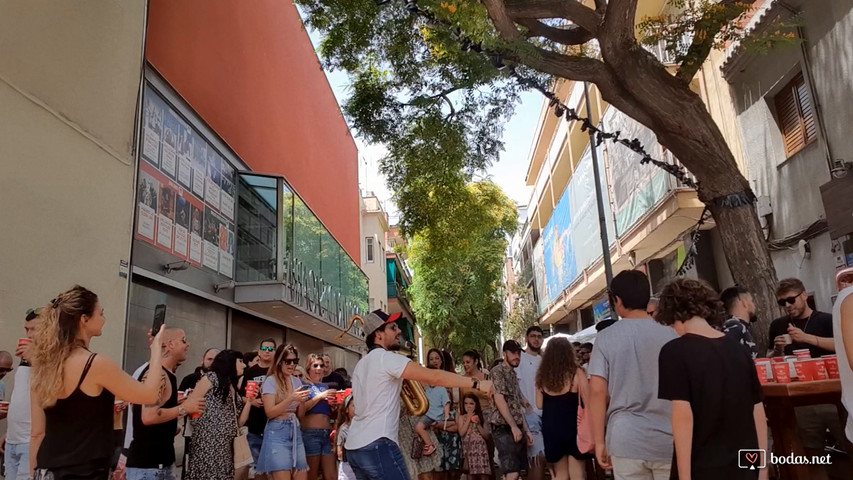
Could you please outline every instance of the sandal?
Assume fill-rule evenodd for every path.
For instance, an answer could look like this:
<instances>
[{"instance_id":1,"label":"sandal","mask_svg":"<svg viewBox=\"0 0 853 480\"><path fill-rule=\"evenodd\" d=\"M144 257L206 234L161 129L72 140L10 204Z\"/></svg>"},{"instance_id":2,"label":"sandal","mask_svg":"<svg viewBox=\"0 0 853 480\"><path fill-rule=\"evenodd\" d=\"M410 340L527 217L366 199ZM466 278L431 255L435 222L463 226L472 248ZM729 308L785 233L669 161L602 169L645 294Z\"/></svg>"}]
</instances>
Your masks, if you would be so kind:
<instances>
[{"instance_id":1,"label":"sandal","mask_svg":"<svg viewBox=\"0 0 853 480\"><path fill-rule=\"evenodd\" d=\"M434 453L435 453L436 449L435 445L431 444L429 444L424 446L423 451L423 456L428 456Z\"/></svg>"}]
</instances>

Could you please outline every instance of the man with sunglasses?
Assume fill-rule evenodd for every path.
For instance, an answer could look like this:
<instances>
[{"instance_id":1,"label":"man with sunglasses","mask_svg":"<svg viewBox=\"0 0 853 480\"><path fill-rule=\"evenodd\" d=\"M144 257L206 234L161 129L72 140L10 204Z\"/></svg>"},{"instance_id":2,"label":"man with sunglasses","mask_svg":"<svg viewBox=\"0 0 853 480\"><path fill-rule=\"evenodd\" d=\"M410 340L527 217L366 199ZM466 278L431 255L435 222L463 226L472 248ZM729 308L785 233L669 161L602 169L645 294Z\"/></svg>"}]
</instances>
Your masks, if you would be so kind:
<instances>
[{"instance_id":1,"label":"man with sunglasses","mask_svg":"<svg viewBox=\"0 0 853 480\"><path fill-rule=\"evenodd\" d=\"M353 317L347 329L351 328L355 320L361 319L369 352L356 365L352 378L355 413L345 445L347 459L358 480L411 480L397 440L401 407L401 392L404 379L418 381L429 385L453 388L471 388L488 393L493 389L490 381L462 376L439 369L428 369L399 354L401 331L395 322L402 316L398 313L390 316L380 310L376 310L362 317Z\"/></svg>"},{"instance_id":2,"label":"man with sunglasses","mask_svg":"<svg viewBox=\"0 0 853 480\"><path fill-rule=\"evenodd\" d=\"M259 343L257 364L245 369L240 393L245 397L246 381L256 381L259 388L266 378L268 370L272 366L277 342L272 338L267 338ZM267 422L267 416L264 410L261 395L257 395L252 401L252 405L246 425L248 429L248 441L254 462L257 462L263 442L263 435Z\"/></svg>"},{"instance_id":3,"label":"man with sunglasses","mask_svg":"<svg viewBox=\"0 0 853 480\"><path fill-rule=\"evenodd\" d=\"M29 476L29 446L31 426L29 378L31 369L29 362L30 356L30 343L19 343L14 354L21 359L19 367L15 370L14 381L15 387L11 394L7 420L7 432L0 440L0 448L4 453L6 471L5 475L6 480L26 480ZM27 310L24 325L26 338L32 339L35 333L35 329L40 319L41 308Z\"/></svg>"},{"instance_id":4,"label":"man with sunglasses","mask_svg":"<svg viewBox=\"0 0 853 480\"><path fill-rule=\"evenodd\" d=\"M780 281L777 291L778 305L786 309L787 315L776 319L771 324L769 330L769 349L773 351L771 356L793 355L794 350L809 348L811 357L815 358L834 353L835 349L833 335L832 318L831 314L812 310L808 303L808 297L803 284L799 279L790 278ZM790 336L789 343L785 334Z\"/></svg>"}]
</instances>

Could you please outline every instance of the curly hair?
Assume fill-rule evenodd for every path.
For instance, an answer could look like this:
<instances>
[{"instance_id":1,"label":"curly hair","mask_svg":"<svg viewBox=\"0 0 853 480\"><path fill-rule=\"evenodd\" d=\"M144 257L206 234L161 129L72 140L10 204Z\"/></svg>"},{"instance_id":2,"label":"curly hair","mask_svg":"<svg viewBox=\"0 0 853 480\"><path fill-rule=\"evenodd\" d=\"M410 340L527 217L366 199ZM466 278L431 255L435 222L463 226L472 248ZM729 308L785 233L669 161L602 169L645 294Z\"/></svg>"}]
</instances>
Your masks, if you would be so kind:
<instances>
[{"instance_id":1,"label":"curly hair","mask_svg":"<svg viewBox=\"0 0 853 480\"><path fill-rule=\"evenodd\" d=\"M571 383L579 367L577 362L575 350L571 343L566 338L558 337L549 341L543 352L541 362L536 374L535 380L535 384L537 388L553 392L559 392L563 390L567 384Z\"/></svg>"},{"instance_id":2,"label":"curly hair","mask_svg":"<svg viewBox=\"0 0 853 480\"><path fill-rule=\"evenodd\" d=\"M670 326L677 322L683 322L695 317L700 317L706 320L711 326L718 326L722 324L725 316L724 304L711 286L704 281L684 278L678 278L668 283L661 292L656 319L661 324Z\"/></svg>"},{"instance_id":3,"label":"curly hair","mask_svg":"<svg viewBox=\"0 0 853 480\"><path fill-rule=\"evenodd\" d=\"M83 346L82 342L78 339L81 317L94 315L99 296L82 286L76 285L74 287L60 294L46 305L42 310L40 316L42 320L37 327L33 341L32 390L42 407L47 408L54 405L62 392L65 362L75 348Z\"/></svg>"}]
</instances>

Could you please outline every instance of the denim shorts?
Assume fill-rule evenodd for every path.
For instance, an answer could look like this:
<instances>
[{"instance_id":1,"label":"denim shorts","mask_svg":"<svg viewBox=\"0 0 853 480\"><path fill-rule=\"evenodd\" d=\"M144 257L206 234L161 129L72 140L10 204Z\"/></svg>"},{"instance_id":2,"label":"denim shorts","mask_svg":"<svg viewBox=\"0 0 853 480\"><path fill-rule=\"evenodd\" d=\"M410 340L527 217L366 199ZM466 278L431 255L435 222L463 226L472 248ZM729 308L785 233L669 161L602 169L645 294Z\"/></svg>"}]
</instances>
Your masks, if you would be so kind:
<instances>
[{"instance_id":1,"label":"denim shorts","mask_svg":"<svg viewBox=\"0 0 853 480\"><path fill-rule=\"evenodd\" d=\"M525 418L528 424L529 431L534 441L534 445L529 447L528 448L528 457L531 458L544 454L545 449L544 438L542 432L542 421L541 412L539 413L530 413L525 415Z\"/></svg>"},{"instance_id":2,"label":"denim shorts","mask_svg":"<svg viewBox=\"0 0 853 480\"><path fill-rule=\"evenodd\" d=\"M333 453L331 441L330 437L332 429L302 428L302 436L305 448L305 452L306 456L313 456L332 455Z\"/></svg>"},{"instance_id":3,"label":"denim shorts","mask_svg":"<svg viewBox=\"0 0 853 480\"><path fill-rule=\"evenodd\" d=\"M299 425L295 418L290 419L270 419L265 428L261 450L256 466L256 473L269 473L279 471L308 470L305 450Z\"/></svg>"},{"instance_id":4,"label":"denim shorts","mask_svg":"<svg viewBox=\"0 0 853 480\"><path fill-rule=\"evenodd\" d=\"M136 468L130 467L126 468L126 480L175 480L174 472L172 466L164 468L153 468L149 469L141 468Z\"/></svg>"},{"instance_id":5,"label":"denim shorts","mask_svg":"<svg viewBox=\"0 0 853 480\"><path fill-rule=\"evenodd\" d=\"M510 426L505 425L492 425L492 435L498 455L500 466L504 473L517 473L527 469L527 448L525 439L515 443Z\"/></svg>"},{"instance_id":6,"label":"denim shorts","mask_svg":"<svg viewBox=\"0 0 853 480\"><path fill-rule=\"evenodd\" d=\"M256 464L258 461L263 442L263 435L259 435L248 432L247 439L253 459L253 464Z\"/></svg>"}]
</instances>

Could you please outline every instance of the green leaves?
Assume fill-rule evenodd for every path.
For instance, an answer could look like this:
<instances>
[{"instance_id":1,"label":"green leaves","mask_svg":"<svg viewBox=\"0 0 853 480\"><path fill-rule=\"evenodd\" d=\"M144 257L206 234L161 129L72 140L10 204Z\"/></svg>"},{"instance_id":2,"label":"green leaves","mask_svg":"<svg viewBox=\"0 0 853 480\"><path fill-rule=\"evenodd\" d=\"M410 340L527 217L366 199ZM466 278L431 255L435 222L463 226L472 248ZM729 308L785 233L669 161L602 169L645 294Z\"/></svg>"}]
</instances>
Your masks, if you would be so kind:
<instances>
[{"instance_id":1,"label":"green leaves","mask_svg":"<svg viewBox=\"0 0 853 480\"><path fill-rule=\"evenodd\" d=\"M517 215L515 206L493 182L477 182L464 187L462 197L458 199L459 207L430 228L422 230L411 239L408 261L414 272L413 283L409 290L415 315L430 345L448 349L457 354L469 349L484 350L492 345L499 334L502 305L500 291L507 240L516 227Z\"/></svg>"}]
</instances>

